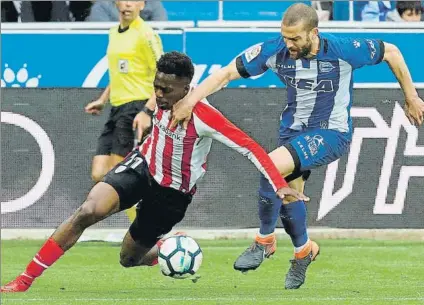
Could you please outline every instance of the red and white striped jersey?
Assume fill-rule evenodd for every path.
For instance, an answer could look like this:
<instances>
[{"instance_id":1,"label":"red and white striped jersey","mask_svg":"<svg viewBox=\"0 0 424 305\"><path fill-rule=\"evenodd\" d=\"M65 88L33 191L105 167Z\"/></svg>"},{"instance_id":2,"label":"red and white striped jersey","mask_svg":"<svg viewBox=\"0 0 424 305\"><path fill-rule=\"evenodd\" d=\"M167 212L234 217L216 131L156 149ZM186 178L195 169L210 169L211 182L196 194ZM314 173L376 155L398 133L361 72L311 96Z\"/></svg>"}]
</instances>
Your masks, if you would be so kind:
<instances>
[{"instance_id":1,"label":"red and white striped jersey","mask_svg":"<svg viewBox=\"0 0 424 305\"><path fill-rule=\"evenodd\" d=\"M153 127L151 133L139 148L141 153L145 158L152 176L161 186L174 188L185 193L191 193L197 182L204 174L206 170L206 160L211 148L212 140L217 140L247 157L270 182L275 190L288 185L287 184L264 149L256 142L227 119L206 101L200 101L194 108L192 117L186 130L180 126L171 131L169 127L171 120L171 111L156 108L153 118Z\"/></svg>"}]
</instances>

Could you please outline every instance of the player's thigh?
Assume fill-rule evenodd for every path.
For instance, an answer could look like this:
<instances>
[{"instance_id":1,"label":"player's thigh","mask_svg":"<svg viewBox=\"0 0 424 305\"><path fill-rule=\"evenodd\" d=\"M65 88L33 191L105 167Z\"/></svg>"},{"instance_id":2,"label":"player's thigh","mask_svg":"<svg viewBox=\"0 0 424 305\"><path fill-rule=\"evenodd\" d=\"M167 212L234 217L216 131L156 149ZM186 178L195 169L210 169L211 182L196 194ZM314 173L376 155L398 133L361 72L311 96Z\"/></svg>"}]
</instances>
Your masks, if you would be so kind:
<instances>
[{"instance_id":1,"label":"player's thigh","mask_svg":"<svg viewBox=\"0 0 424 305\"><path fill-rule=\"evenodd\" d=\"M93 157L91 173L91 178L92 176L93 181L98 182L104 177L110 169L110 163L111 157L108 155L97 155Z\"/></svg>"},{"instance_id":2,"label":"player's thigh","mask_svg":"<svg viewBox=\"0 0 424 305\"><path fill-rule=\"evenodd\" d=\"M118 195L112 187L105 183L99 182L92 188L83 204L65 221L56 229L52 236L57 243L66 251L73 246L83 231L87 228L102 220L119 211L119 200Z\"/></svg>"},{"instance_id":3,"label":"player's thigh","mask_svg":"<svg viewBox=\"0 0 424 305\"><path fill-rule=\"evenodd\" d=\"M281 174L284 176L294 171L295 165L293 157L289 150L286 147L282 146L278 148L269 153L269 156Z\"/></svg>"},{"instance_id":4,"label":"player's thigh","mask_svg":"<svg viewBox=\"0 0 424 305\"><path fill-rule=\"evenodd\" d=\"M135 101L123 105L119 107L119 112L116 116L116 124L113 136L112 146L111 153L120 156L124 157L134 148L135 140L135 134L133 128L133 121L135 117L142 109L145 103L146 102L140 101Z\"/></svg>"},{"instance_id":5,"label":"player's thigh","mask_svg":"<svg viewBox=\"0 0 424 305\"><path fill-rule=\"evenodd\" d=\"M115 126L115 121L114 119L116 115L117 110L116 107L112 107L112 108L108 116L108 118L99 137L97 141L96 156L109 155L110 155L112 148L113 137Z\"/></svg>"},{"instance_id":6,"label":"player's thigh","mask_svg":"<svg viewBox=\"0 0 424 305\"><path fill-rule=\"evenodd\" d=\"M311 169L330 164L332 162L338 159L343 155L348 152L350 145L350 136L334 130L316 129L312 129L301 133L296 136L286 143L284 145L291 155L294 162L294 172L303 172Z\"/></svg>"},{"instance_id":7,"label":"player's thigh","mask_svg":"<svg viewBox=\"0 0 424 305\"><path fill-rule=\"evenodd\" d=\"M137 216L129 230L132 237L135 241L142 245L150 248L162 237L171 231L173 227L181 221L184 217L188 206L191 203L192 195L184 194L176 190L159 186L155 181L152 181L151 192L149 192L145 198L137 207Z\"/></svg>"},{"instance_id":8,"label":"player's thigh","mask_svg":"<svg viewBox=\"0 0 424 305\"><path fill-rule=\"evenodd\" d=\"M133 150L127 157L108 172L103 179L104 182L112 186L117 192L119 199L119 206L120 210L128 209L143 199L145 195L149 192L150 184L149 179L148 166L138 150Z\"/></svg>"},{"instance_id":9,"label":"player's thigh","mask_svg":"<svg viewBox=\"0 0 424 305\"><path fill-rule=\"evenodd\" d=\"M125 158L126 157L114 154L112 154L110 155L109 164L109 169L111 169L117 165L118 163L122 162Z\"/></svg>"},{"instance_id":10,"label":"player's thigh","mask_svg":"<svg viewBox=\"0 0 424 305\"><path fill-rule=\"evenodd\" d=\"M104 182L100 182L94 186L89 193L86 200L81 207L84 211L95 216L97 218L105 218L119 211L119 198L118 194L114 188L110 185Z\"/></svg>"},{"instance_id":11,"label":"player's thigh","mask_svg":"<svg viewBox=\"0 0 424 305\"><path fill-rule=\"evenodd\" d=\"M305 181L303 177L299 177L289 182L288 183L290 187L299 192L303 192L304 190L305 185Z\"/></svg>"}]
</instances>

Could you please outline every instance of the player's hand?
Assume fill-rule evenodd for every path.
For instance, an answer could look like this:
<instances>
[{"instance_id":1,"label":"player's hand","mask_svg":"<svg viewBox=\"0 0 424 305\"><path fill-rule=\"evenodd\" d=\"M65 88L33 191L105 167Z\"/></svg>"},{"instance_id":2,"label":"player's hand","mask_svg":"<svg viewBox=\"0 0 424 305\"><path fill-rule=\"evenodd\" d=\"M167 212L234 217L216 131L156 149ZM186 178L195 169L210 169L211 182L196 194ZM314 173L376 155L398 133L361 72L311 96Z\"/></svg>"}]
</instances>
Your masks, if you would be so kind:
<instances>
[{"instance_id":1,"label":"player's hand","mask_svg":"<svg viewBox=\"0 0 424 305\"><path fill-rule=\"evenodd\" d=\"M150 116L146 113L142 111L137 114L134 119L133 124L133 130L136 130L138 143L140 143L142 140L143 133L151 126L152 122L152 120Z\"/></svg>"},{"instance_id":2,"label":"player's hand","mask_svg":"<svg viewBox=\"0 0 424 305\"><path fill-rule=\"evenodd\" d=\"M93 101L86 105L85 110L85 112L94 115L99 115L105 106L105 102L102 100L98 99L98 100Z\"/></svg>"},{"instance_id":3,"label":"player's hand","mask_svg":"<svg viewBox=\"0 0 424 305\"><path fill-rule=\"evenodd\" d=\"M172 115L172 119L170 127L172 129L176 127L179 123L182 123L183 128L187 130L188 122L190 121L194 106L190 103L188 102L187 97L187 96L186 97L179 101L173 106Z\"/></svg>"},{"instance_id":4,"label":"player's hand","mask_svg":"<svg viewBox=\"0 0 424 305\"><path fill-rule=\"evenodd\" d=\"M305 201L306 202L310 201L310 198L303 194L289 187L284 187L277 190L277 194L279 198L283 199L287 196L291 196L299 200Z\"/></svg>"},{"instance_id":5,"label":"player's hand","mask_svg":"<svg viewBox=\"0 0 424 305\"><path fill-rule=\"evenodd\" d=\"M411 98L406 98L405 109L405 113L408 118L412 124L418 126L422 124L423 123L424 107L424 103L422 99L418 96L415 96Z\"/></svg>"}]
</instances>

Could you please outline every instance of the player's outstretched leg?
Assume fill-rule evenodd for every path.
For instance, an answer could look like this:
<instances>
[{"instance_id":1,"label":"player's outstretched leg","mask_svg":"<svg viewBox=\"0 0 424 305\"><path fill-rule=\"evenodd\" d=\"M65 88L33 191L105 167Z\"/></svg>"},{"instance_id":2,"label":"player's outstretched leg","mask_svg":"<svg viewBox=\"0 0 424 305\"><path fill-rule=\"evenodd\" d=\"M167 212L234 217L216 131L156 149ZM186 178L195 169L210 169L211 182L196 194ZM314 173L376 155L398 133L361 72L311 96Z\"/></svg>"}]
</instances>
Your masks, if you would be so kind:
<instances>
[{"instance_id":1,"label":"player's outstretched leg","mask_svg":"<svg viewBox=\"0 0 424 305\"><path fill-rule=\"evenodd\" d=\"M163 243L165 239L150 238L146 240L146 232L141 232L140 221L137 213L136 217L130 228L127 232L124 238L121 249L120 258L120 264L126 268L140 266L154 266L158 264L158 256L160 247ZM173 235L183 236L187 233L181 232L177 232Z\"/></svg>"},{"instance_id":2,"label":"player's outstretched leg","mask_svg":"<svg viewBox=\"0 0 424 305\"><path fill-rule=\"evenodd\" d=\"M243 252L237 259L234 264L234 269L244 272L257 269L266 257L267 259L275 253L277 244L275 234L274 232L278 218L280 208L282 204L281 199L277 197L272 187L264 176L261 176L258 205L259 211L259 215L261 223L259 234L257 234L255 240L252 245Z\"/></svg>"},{"instance_id":3,"label":"player's outstretched leg","mask_svg":"<svg viewBox=\"0 0 424 305\"><path fill-rule=\"evenodd\" d=\"M101 182L93 187L84 203L77 209L73 215L61 224L53 234L46 242L28 265L25 271L14 280L7 284L1 287L1 292L24 292L31 286L35 279L39 277L44 271L52 265L68 250L75 244L86 228L119 211L119 198L114 188L105 183Z\"/></svg>"},{"instance_id":4,"label":"player's outstretched leg","mask_svg":"<svg viewBox=\"0 0 424 305\"><path fill-rule=\"evenodd\" d=\"M284 203L282 206L280 211L281 217L285 230L290 237L295 248L295 257L291 261L291 266L286 276L285 285L285 289L297 289L305 282L307 269L310 264L316 257L319 253L319 246L314 242L310 240L307 233L306 205L302 200L289 203Z\"/></svg>"},{"instance_id":5,"label":"player's outstretched leg","mask_svg":"<svg viewBox=\"0 0 424 305\"><path fill-rule=\"evenodd\" d=\"M156 243L143 258L141 264L141 266L154 266L158 264L158 260L159 250L166 238L159 239ZM182 232L177 232L173 235L175 236L187 236L187 234L186 233L181 231Z\"/></svg>"}]
</instances>

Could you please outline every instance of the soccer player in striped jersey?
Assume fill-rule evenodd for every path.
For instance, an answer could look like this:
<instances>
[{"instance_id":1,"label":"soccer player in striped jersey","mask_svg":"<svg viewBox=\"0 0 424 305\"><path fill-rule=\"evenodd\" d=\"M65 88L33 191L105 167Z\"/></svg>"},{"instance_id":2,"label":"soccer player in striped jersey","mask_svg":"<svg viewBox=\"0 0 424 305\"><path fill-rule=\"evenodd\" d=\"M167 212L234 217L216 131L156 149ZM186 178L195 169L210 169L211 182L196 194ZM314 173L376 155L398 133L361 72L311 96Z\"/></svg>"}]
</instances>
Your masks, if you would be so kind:
<instances>
[{"instance_id":1,"label":"soccer player in striped jersey","mask_svg":"<svg viewBox=\"0 0 424 305\"><path fill-rule=\"evenodd\" d=\"M25 271L14 280L1 288L1 292L25 292L40 275L75 244L85 229L110 216L138 204L136 217L124 238L121 251L120 262L123 267L130 267L156 264L160 239L182 220L196 190L196 184L206 171L206 160L211 148L212 140L217 140L234 149L248 158L267 179L279 198L292 195L300 200L309 200L306 196L290 188L262 147L228 120L218 111L208 104L205 100L198 103L188 124L188 128L170 128L172 107L189 92L192 78L194 74L194 67L189 57L181 53L171 52L162 56L157 64L157 71L154 83L155 95L148 102L141 113L137 115L135 125L141 134L145 126L153 125L152 131L142 145L131 152L126 158L107 173L103 180L94 186L85 201L70 218L63 222L43 246L28 265Z\"/></svg>"},{"instance_id":2,"label":"soccer player in striped jersey","mask_svg":"<svg viewBox=\"0 0 424 305\"><path fill-rule=\"evenodd\" d=\"M302 192L311 169L331 163L348 152L352 136L352 121L350 115L353 90L353 71L365 65L376 65L383 61L387 62L398 80L404 93L406 102L405 113L414 123L421 124L423 120L424 104L414 87L410 73L401 53L396 46L379 40L358 38L354 39L339 38L332 35L319 33L317 12L312 8L300 2L287 8L282 21L281 35L252 47L227 66L215 72L205 80L181 103L175 105L172 127L177 122L190 118L193 106L200 100L215 92L232 80L260 75L268 70L274 72L287 87L287 105L281 114L279 145L270 155L280 172L294 189ZM234 268L241 271L253 270L259 267L265 257L271 256L276 250L275 229L279 213L285 230L291 238L295 253L285 280L285 289L297 289L304 283L307 268L320 251L318 245L309 239L307 231L306 203L296 198L286 198L283 202L276 196L267 180L263 176L260 183L258 207L261 226L254 243L235 261Z\"/></svg>"}]
</instances>

